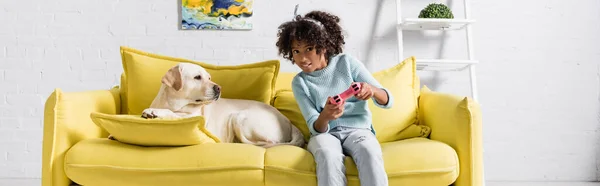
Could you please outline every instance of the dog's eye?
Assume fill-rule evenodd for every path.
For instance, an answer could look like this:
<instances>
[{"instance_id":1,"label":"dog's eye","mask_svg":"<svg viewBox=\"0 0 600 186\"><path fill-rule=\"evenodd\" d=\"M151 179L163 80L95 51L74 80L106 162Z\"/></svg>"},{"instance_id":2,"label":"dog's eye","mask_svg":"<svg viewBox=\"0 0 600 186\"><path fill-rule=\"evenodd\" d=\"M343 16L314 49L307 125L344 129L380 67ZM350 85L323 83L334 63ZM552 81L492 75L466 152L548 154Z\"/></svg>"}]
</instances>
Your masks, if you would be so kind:
<instances>
[{"instance_id":1,"label":"dog's eye","mask_svg":"<svg viewBox=\"0 0 600 186\"><path fill-rule=\"evenodd\" d=\"M202 78L200 75L198 75L194 77L194 79L199 80Z\"/></svg>"}]
</instances>

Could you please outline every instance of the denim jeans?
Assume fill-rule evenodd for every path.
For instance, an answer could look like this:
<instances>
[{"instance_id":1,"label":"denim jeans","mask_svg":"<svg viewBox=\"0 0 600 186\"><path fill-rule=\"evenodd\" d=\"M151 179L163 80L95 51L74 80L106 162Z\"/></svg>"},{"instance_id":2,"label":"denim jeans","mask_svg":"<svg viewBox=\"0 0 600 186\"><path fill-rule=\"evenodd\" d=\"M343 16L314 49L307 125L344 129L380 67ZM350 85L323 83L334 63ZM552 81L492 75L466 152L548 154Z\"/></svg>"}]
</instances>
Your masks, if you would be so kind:
<instances>
[{"instance_id":1,"label":"denim jeans","mask_svg":"<svg viewBox=\"0 0 600 186\"><path fill-rule=\"evenodd\" d=\"M314 156L316 163L317 182L319 186L347 186L347 180L345 172L344 159L346 155L351 156L356 165L358 170L358 175L361 186L388 186L388 178L384 168L381 147L372 131L367 129L360 129L344 127L340 127L332 128L328 133L324 133L312 136L310 140L307 148Z\"/></svg>"}]
</instances>

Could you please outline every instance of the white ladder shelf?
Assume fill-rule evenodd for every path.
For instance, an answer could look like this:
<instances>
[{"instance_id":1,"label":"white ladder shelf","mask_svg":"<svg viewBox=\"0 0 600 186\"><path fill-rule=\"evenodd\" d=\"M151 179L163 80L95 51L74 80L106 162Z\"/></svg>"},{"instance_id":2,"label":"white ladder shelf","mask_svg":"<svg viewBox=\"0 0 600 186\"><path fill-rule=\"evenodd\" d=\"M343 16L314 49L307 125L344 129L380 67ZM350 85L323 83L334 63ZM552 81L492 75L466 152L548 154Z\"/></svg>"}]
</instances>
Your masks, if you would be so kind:
<instances>
[{"instance_id":1,"label":"white ladder shelf","mask_svg":"<svg viewBox=\"0 0 600 186\"><path fill-rule=\"evenodd\" d=\"M398 36L398 49L400 59L404 59L403 35L402 30L437 30L441 31L456 30L466 30L467 38L468 59L421 59L417 58L417 69L423 71L461 71L467 69L469 70L470 74L471 97L476 101L478 101L478 95L476 81L475 65L479 63L479 61L474 59L472 39L471 28L471 24L476 22L470 18L469 5L468 0L464 0L465 19L445 19L423 18L402 18L401 3L401 0L396 0L397 10L397 25L396 27Z\"/></svg>"}]
</instances>

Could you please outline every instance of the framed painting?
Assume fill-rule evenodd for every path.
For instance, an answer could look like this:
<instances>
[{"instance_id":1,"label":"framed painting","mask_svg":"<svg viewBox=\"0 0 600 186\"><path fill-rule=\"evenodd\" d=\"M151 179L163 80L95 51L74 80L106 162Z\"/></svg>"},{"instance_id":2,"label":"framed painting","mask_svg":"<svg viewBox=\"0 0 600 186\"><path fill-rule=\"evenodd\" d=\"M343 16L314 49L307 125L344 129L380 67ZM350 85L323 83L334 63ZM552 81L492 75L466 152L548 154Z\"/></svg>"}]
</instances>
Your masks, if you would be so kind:
<instances>
[{"instance_id":1,"label":"framed painting","mask_svg":"<svg viewBox=\"0 0 600 186\"><path fill-rule=\"evenodd\" d=\"M253 26L252 21L253 11L252 6L254 0L181 0L181 25L182 29L187 30L251 30Z\"/></svg>"}]
</instances>

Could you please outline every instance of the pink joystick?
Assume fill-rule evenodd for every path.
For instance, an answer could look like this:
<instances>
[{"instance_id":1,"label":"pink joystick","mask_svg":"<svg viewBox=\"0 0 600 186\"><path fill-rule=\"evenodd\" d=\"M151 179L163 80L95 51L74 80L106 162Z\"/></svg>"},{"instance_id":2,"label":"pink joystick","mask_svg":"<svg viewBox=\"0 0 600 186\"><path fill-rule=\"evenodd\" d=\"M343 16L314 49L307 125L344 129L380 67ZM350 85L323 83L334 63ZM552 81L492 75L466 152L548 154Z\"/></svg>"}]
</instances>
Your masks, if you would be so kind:
<instances>
[{"instance_id":1,"label":"pink joystick","mask_svg":"<svg viewBox=\"0 0 600 186\"><path fill-rule=\"evenodd\" d=\"M334 96L330 98L330 103L334 104L338 104L356 94L362 89L361 84L357 83L352 83L352 85L346 90L340 94Z\"/></svg>"}]
</instances>

